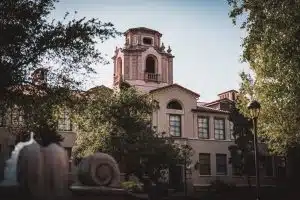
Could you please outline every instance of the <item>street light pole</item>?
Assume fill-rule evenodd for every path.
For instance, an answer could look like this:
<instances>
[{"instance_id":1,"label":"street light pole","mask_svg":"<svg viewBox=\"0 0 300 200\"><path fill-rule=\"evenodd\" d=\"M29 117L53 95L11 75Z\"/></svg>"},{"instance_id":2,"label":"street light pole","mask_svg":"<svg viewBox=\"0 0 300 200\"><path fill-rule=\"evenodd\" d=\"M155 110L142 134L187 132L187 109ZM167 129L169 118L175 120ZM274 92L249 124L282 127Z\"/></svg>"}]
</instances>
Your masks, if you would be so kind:
<instances>
[{"instance_id":1,"label":"street light pole","mask_svg":"<svg viewBox=\"0 0 300 200\"><path fill-rule=\"evenodd\" d=\"M251 116L253 121L254 139L254 144L255 162L256 180L256 199L259 200L260 200L260 185L259 160L258 139L257 141L257 121L260 111L260 104L258 101L254 100L248 104L248 108L250 111Z\"/></svg>"},{"instance_id":2,"label":"street light pole","mask_svg":"<svg viewBox=\"0 0 300 200\"><path fill-rule=\"evenodd\" d=\"M184 161L184 177L185 181L184 185L185 183L184 187L185 197L187 196L187 171L186 173L187 169L187 166L186 168L187 162L187 157L186 159L187 156L185 152Z\"/></svg>"},{"instance_id":3,"label":"street light pole","mask_svg":"<svg viewBox=\"0 0 300 200\"><path fill-rule=\"evenodd\" d=\"M257 200L260 200L260 181L259 164L259 160L258 149L257 132L257 117L255 117L253 118L254 132L254 144L255 160L256 177L256 194Z\"/></svg>"}]
</instances>

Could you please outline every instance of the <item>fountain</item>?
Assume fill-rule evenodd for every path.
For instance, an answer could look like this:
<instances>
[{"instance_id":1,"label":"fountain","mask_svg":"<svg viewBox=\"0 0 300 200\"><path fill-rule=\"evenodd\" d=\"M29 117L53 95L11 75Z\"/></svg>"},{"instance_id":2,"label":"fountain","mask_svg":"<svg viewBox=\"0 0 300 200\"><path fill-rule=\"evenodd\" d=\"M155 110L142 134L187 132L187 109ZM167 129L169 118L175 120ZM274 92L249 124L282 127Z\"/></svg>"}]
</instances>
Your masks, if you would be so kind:
<instances>
[{"instance_id":1,"label":"fountain","mask_svg":"<svg viewBox=\"0 0 300 200\"><path fill-rule=\"evenodd\" d=\"M120 173L118 165L114 158L108 154L100 153L96 153L85 158L83 158L78 167L77 174L79 180L68 188L68 162L67 155L63 147L53 143L45 147L40 146L33 138L33 133L31 133L29 141L23 142L19 142L15 147L10 158L6 162L4 179L0 184L0 195L1 199L17 200L26 198L40 200L72 199L73 200L90 199L115 200L129 200L148 199L136 196L128 192L120 187Z\"/></svg>"},{"instance_id":2,"label":"fountain","mask_svg":"<svg viewBox=\"0 0 300 200\"><path fill-rule=\"evenodd\" d=\"M17 144L12 152L11 156L6 162L4 172L4 179L0 184L0 186L14 186L18 185L17 176L17 164L20 151L26 146L34 143L35 141L33 137L35 135L31 132L30 136L30 140L25 142L20 142Z\"/></svg>"}]
</instances>

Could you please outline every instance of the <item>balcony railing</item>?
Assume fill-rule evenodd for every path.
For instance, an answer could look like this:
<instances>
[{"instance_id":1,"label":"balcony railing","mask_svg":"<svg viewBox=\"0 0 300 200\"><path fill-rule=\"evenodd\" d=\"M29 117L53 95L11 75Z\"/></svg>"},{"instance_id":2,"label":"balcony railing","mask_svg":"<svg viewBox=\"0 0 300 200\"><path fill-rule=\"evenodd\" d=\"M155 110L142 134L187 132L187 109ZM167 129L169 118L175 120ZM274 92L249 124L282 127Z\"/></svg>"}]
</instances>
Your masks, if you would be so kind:
<instances>
[{"instance_id":1,"label":"balcony railing","mask_svg":"<svg viewBox=\"0 0 300 200\"><path fill-rule=\"evenodd\" d=\"M161 81L160 78L160 74L152 73L145 72L145 78L144 76L145 81L147 81L160 82Z\"/></svg>"}]
</instances>

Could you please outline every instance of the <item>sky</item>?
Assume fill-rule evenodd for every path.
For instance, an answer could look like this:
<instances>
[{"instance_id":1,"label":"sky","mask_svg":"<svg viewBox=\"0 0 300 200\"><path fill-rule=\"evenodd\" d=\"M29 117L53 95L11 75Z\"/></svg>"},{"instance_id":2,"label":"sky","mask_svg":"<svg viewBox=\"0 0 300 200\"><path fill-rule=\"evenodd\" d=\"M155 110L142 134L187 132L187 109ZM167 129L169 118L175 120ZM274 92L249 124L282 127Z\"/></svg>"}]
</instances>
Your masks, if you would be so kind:
<instances>
[{"instance_id":1,"label":"sky","mask_svg":"<svg viewBox=\"0 0 300 200\"><path fill-rule=\"evenodd\" d=\"M217 94L232 89L238 89L240 80L239 73L245 70L249 70L247 64L240 62L242 50L241 46L243 33L238 27L233 25L231 20L228 15L229 7L226 0L60 0L52 14L55 19L62 19L65 13L77 11L77 17L98 18L104 22L112 22L118 31L125 32L127 29L137 27L147 27L158 31L163 34L162 41L166 46L170 45L172 52L175 57L173 61L174 75L174 82L200 94L199 100L207 102L215 100L218 98ZM112 62L107 65L96 65L97 74L94 74L88 85L90 87L101 85L112 86L113 74L113 67ZM114 39L110 39L104 43L97 46L102 53L108 55L107 59L111 60L116 47L123 47L125 40L123 36Z\"/></svg>"}]
</instances>

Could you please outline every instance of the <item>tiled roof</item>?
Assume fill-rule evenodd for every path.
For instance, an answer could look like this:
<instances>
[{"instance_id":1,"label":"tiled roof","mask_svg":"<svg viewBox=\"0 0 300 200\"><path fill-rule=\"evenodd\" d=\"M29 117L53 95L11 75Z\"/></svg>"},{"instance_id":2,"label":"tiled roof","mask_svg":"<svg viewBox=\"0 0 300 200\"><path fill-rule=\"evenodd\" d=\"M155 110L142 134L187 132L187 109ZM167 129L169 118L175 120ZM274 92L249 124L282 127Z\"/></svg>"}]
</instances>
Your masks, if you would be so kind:
<instances>
[{"instance_id":1,"label":"tiled roof","mask_svg":"<svg viewBox=\"0 0 300 200\"><path fill-rule=\"evenodd\" d=\"M156 33L160 35L161 36L163 35L159 32L153 29L148 28L144 27L137 27L135 28L131 28L127 30L124 34L127 34L129 32L144 31L145 32Z\"/></svg>"},{"instance_id":2,"label":"tiled roof","mask_svg":"<svg viewBox=\"0 0 300 200\"><path fill-rule=\"evenodd\" d=\"M238 91L234 90L230 90L223 92L217 95L221 95L229 92L234 92L238 93Z\"/></svg>"},{"instance_id":3,"label":"tiled roof","mask_svg":"<svg viewBox=\"0 0 300 200\"><path fill-rule=\"evenodd\" d=\"M212 108L205 106L197 106L197 107L196 109L192 109L192 111L197 112L205 112L216 113L229 114L229 111L226 111Z\"/></svg>"},{"instance_id":4,"label":"tiled roof","mask_svg":"<svg viewBox=\"0 0 300 200\"><path fill-rule=\"evenodd\" d=\"M224 99L220 99L210 102L203 104L206 106L213 105L221 102L224 101L231 102L229 103L233 102L233 101L227 98L222 98Z\"/></svg>"},{"instance_id":5,"label":"tiled roof","mask_svg":"<svg viewBox=\"0 0 300 200\"><path fill-rule=\"evenodd\" d=\"M193 95L198 96L196 97L200 97L200 96L199 94L192 91L178 84L174 83L175 84L171 84L166 86L151 90L150 93L162 90L173 87L177 87L182 89Z\"/></svg>"}]
</instances>

